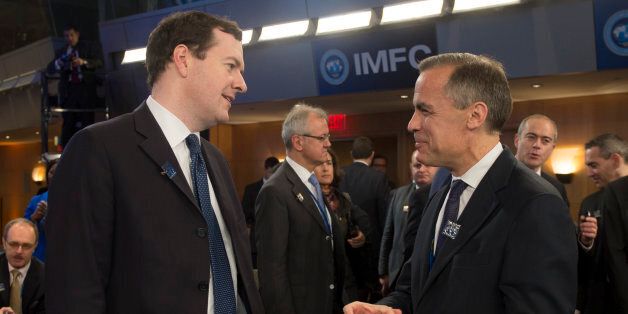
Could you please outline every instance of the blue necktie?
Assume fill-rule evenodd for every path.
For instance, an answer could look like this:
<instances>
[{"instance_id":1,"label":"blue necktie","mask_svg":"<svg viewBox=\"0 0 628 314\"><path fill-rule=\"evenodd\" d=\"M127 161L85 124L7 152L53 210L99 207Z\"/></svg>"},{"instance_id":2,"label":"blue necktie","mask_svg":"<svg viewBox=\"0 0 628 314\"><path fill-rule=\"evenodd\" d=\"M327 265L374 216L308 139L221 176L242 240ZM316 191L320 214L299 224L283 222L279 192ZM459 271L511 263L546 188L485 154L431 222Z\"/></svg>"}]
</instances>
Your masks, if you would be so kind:
<instances>
[{"instance_id":1,"label":"blue necktie","mask_svg":"<svg viewBox=\"0 0 628 314\"><path fill-rule=\"evenodd\" d=\"M439 231L436 249L436 256L444 243L448 237L444 233L448 220L454 223L457 222L458 214L459 210L460 196L467 186L465 182L461 180L454 180L451 186L448 199L446 203L444 212Z\"/></svg>"},{"instance_id":2,"label":"blue necktie","mask_svg":"<svg viewBox=\"0 0 628 314\"><path fill-rule=\"evenodd\" d=\"M202 211L202 214L208 226L208 237L211 267L211 271L213 279L214 309L214 313L219 314L232 314L236 313L236 307L235 292L229 263L218 222L213 208L211 202L207 177L207 171L201 151L198 137L191 133L186 139L186 144L190 152L191 159L190 166L195 195Z\"/></svg>"},{"instance_id":3,"label":"blue necktie","mask_svg":"<svg viewBox=\"0 0 628 314\"><path fill-rule=\"evenodd\" d=\"M312 174L308 180L315 188L316 193L315 198L319 212L321 215L325 226L325 230L327 234L331 234L331 229L328 217L326 213L326 209L320 185L315 175L316 174Z\"/></svg>"}]
</instances>

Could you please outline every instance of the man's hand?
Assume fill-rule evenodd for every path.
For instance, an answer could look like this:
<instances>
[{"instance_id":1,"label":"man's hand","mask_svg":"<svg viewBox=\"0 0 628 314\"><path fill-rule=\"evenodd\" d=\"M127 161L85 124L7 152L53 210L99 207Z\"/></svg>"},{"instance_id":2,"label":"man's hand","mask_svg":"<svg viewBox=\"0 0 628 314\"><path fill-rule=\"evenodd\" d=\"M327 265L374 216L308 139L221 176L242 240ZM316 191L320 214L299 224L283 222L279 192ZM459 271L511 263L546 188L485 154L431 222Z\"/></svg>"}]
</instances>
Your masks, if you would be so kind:
<instances>
[{"instance_id":1,"label":"man's hand","mask_svg":"<svg viewBox=\"0 0 628 314\"><path fill-rule=\"evenodd\" d=\"M72 66L75 67L81 66L86 64L87 62L85 60L78 57L77 57L72 60Z\"/></svg>"},{"instance_id":2,"label":"man's hand","mask_svg":"<svg viewBox=\"0 0 628 314\"><path fill-rule=\"evenodd\" d=\"M365 243L365 235L361 232L363 231L358 230L358 232L356 236L350 239L347 239L347 241L351 246L353 248L357 248L362 247Z\"/></svg>"},{"instance_id":3,"label":"man's hand","mask_svg":"<svg viewBox=\"0 0 628 314\"><path fill-rule=\"evenodd\" d=\"M30 220L36 223L40 221L45 215L47 210L47 202L42 200L37 205L36 209L30 217ZM1 311L0 314L2 314Z\"/></svg>"},{"instance_id":4,"label":"man's hand","mask_svg":"<svg viewBox=\"0 0 628 314\"><path fill-rule=\"evenodd\" d=\"M354 302L345 306L343 309L344 314L402 314L401 310L392 308L388 306L382 305L377 305L360 302Z\"/></svg>"},{"instance_id":5,"label":"man's hand","mask_svg":"<svg viewBox=\"0 0 628 314\"><path fill-rule=\"evenodd\" d=\"M595 237L596 239L598 228L597 223L597 219L594 217L590 217L580 216L580 223L579 225L580 229L580 233L579 240L586 248L590 248L593 244Z\"/></svg>"}]
</instances>

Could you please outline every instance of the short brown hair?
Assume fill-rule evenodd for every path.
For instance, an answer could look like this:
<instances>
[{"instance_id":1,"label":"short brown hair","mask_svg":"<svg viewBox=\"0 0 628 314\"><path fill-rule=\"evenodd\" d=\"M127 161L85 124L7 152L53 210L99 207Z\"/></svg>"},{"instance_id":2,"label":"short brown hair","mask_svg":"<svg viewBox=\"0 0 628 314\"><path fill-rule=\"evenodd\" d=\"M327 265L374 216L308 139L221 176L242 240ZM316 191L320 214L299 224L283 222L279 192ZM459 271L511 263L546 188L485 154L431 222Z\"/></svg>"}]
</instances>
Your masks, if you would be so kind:
<instances>
[{"instance_id":1,"label":"short brown hair","mask_svg":"<svg viewBox=\"0 0 628 314\"><path fill-rule=\"evenodd\" d=\"M177 12L170 15L161 20L155 29L149 35L146 53L147 84L151 88L165 70L167 64L172 61L172 54L176 46L180 44L186 45L195 57L202 60L206 57L206 51L214 45L213 30L217 28L226 33L232 34L237 40L241 41L242 37L242 32L237 23L224 18L216 17L206 13L198 11L189 11L185 12Z\"/></svg>"},{"instance_id":2,"label":"short brown hair","mask_svg":"<svg viewBox=\"0 0 628 314\"><path fill-rule=\"evenodd\" d=\"M484 56L480 56L468 53L445 53L424 59L419 65L420 72L440 66L454 66L455 70L451 75L444 89L447 96L454 101L454 106L458 109L464 109L473 103L479 101L485 102L489 110L487 119L489 130L500 132L504 124L512 112L512 101L507 78L502 64L494 59Z\"/></svg>"}]
</instances>

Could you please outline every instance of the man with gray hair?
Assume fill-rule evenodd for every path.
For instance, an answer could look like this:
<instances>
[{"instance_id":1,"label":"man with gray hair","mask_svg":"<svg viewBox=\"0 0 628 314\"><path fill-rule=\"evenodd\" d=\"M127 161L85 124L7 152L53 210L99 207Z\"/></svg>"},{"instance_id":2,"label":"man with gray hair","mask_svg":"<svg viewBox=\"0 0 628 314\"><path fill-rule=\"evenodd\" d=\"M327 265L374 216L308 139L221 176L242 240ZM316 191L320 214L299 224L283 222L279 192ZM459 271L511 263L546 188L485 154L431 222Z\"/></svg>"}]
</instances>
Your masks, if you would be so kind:
<instances>
[{"instance_id":1,"label":"man with gray hair","mask_svg":"<svg viewBox=\"0 0 628 314\"><path fill-rule=\"evenodd\" d=\"M569 207L569 203L564 185L555 178L542 170L542 166L550 157L556 145L558 134L557 126L555 122L547 116L540 114L533 114L523 119L520 123L517 132L514 137L514 144L516 148L515 158L553 185L560 193L565 202Z\"/></svg>"},{"instance_id":2,"label":"man with gray hair","mask_svg":"<svg viewBox=\"0 0 628 314\"><path fill-rule=\"evenodd\" d=\"M582 201L580 210L579 235L580 250L579 255L579 288L577 308L584 313L628 313L628 264L628 237L623 235L628 227L628 215L620 212L618 206L612 206L608 209L604 209L604 193L611 194L615 191L622 191L618 195L627 195L628 191L621 187L621 179L628 176L628 142L615 134L606 133L596 137L585 144L585 162L588 175L600 190L589 195ZM597 237L602 230L606 230L604 237ZM614 200L613 195L607 195L609 199Z\"/></svg>"},{"instance_id":3,"label":"man with gray hair","mask_svg":"<svg viewBox=\"0 0 628 314\"><path fill-rule=\"evenodd\" d=\"M24 218L18 218L10 221L5 225L3 233L3 247L5 252L0 255L0 314L26 314L45 313L44 294L44 264L32 255L38 243L38 231L34 223Z\"/></svg>"},{"instance_id":4,"label":"man with gray hair","mask_svg":"<svg viewBox=\"0 0 628 314\"><path fill-rule=\"evenodd\" d=\"M282 127L282 136L286 149L286 161L263 186L256 201L256 241L258 252L258 264L260 291L266 312L276 314L310 313L315 314L329 314L338 312L342 307L343 282L345 266L344 237L338 231L338 224L335 215L331 215L325 205L320 186L313 169L328 159L327 149L331 146L326 112L319 108L297 103L287 115Z\"/></svg>"},{"instance_id":5,"label":"man with gray hair","mask_svg":"<svg viewBox=\"0 0 628 314\"><path fill-rule=\"evenodd\" d=\"M500 143L500 133L513 108L506 75L501 64L491 58L464 53L448 53L424 59L419 66L420 74L415 85L413 103L415 110L407 129L413 133L419 162L426 165L447 167L451 172L450 182L430 199L426 206L416 235L412 257L402 268L395 290L376 305L353 303L345 307L346 314L375 313L423 313L573 313L575 308L577 248L573 238L575 231L564 202L556 190L550 184L517 161L509 150Z\"/></svg>"}]
</instances>

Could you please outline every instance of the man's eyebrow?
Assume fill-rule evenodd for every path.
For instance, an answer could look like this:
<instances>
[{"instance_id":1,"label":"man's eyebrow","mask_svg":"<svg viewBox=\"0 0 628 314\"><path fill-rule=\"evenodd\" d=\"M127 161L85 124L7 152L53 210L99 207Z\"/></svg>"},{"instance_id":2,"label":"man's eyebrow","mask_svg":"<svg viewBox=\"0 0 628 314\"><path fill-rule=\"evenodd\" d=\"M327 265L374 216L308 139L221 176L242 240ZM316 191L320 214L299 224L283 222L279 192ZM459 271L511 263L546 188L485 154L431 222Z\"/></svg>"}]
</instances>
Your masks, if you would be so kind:
<instances>
[{"instance_id":1,"label":"man's eyebrow","mask_svg":"<svg viewBox=\"0 0 628 314\"><path fill-rule=\"evenodd\" d=\"M417 109L423 109L427 110L432 109L432 108L433 107L428 104L423 102L419 102L413 105Z\"/></svg>"}]
</instances>

